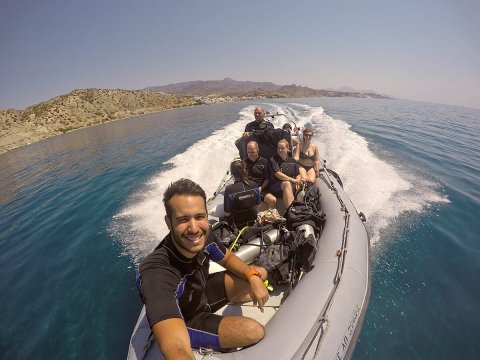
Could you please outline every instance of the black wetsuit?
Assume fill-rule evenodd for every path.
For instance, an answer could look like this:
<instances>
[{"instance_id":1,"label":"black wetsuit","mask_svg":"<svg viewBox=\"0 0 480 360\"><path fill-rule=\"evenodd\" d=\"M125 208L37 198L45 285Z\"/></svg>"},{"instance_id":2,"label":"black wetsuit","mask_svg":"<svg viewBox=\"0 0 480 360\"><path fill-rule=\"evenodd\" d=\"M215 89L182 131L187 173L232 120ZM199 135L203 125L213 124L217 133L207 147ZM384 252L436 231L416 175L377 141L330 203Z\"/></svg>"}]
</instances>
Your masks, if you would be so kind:
<instances>
[{"instance_id":1,"label":"black wetsuit","mask_svg":"<svg viewBox=\"0 0 480 360\"><path fill-rule=\"evenodd\" d=\"M253 121L248 123L245 127L244 133L245 132L254 132L263 130L267 128L269 128L273 129L274 127L272 123L266 121L258 122L255 120Z\"/></svg>"},{"instance_id":2,"label":"black wetsuit","mask_svg":"<svg viewBox=\"0 0 480 360\"><path fill-rule=\"evenodd\" d=\"M256 219L257 211L255 206L261 203L260 191L257 184L251 180L247 180L246 183L239 180L235 180L234 184L227 186L224 193L224 210L231 214L229 218L229 222L234 224L239 228L248 225L253 225Z\"/></svg>"},{"instance_id":3,"label":"black wetsuit","mask_svg":"<svg viewBox=\"0 0 480 360\"><path fill-rule=\"evenodd\" d=\"M185 257L177 250L169 233L153 252L145 258L140 266L140 285L142 297L146 307L147 318L151 327L158 322L172 318L179 318L184 319L190 336L190 340L193 347L199 347L203 346L216 348L220 348L218 337L218 326L222 317L213 313L228 303L224 285L224 272L209 275L209 260L221 261L227 252L223 244L217 242L211 231L209 231L204 250L191 259Z\"/></svg>"},{"instance_id":4,"label":"black wetsuit","mask_svg":"<svg viewBox=\"0 0 480 360\"><path fill-rule=\"evenodd\" d=\"M299 174L299 167L297 162L292 157L288 157L284 161L278 154L269 159L272 172L272 183L270 188L270 192L274 194L277 198L278 197L282 196L282 192L281 187L282 180L278 179L275 175L277 172L281 172L286 175L292 178L296 178Z\"/></svg>"},{"instance_id":5,"label":"black wetsuit","mask_svg":"<svg viewBox=\"0 0 480 360\"><path fill-rule=\"evenodd\" d=\"M269 169L268 160L264 158L259 156L256 161L253 161L248 158L245 161L247 173L249 178L256 183L259 187L263 184L266 179L269 180ZM266 189L262 189L263 193Z\"/></svg>"},{"instance_id":6,"label":"black wetsuit","mask_svg":"<svg viewBox=\"0 0 480 360\"><path fill-rule=\"evenodd\" d=\"M258 122L255 120L248 123L245 127L244 132L249 132L250 136L247 138L242 137L236 140L235 144L239 151L239 155L243 161L247 158L246 146L249 140L254 140L258 142L260 147L260 142L264 142L264 135L267 134L266 136L271 133L275 131L274 127L272 123L266 121Z\"/></svg>"}]
</instances>

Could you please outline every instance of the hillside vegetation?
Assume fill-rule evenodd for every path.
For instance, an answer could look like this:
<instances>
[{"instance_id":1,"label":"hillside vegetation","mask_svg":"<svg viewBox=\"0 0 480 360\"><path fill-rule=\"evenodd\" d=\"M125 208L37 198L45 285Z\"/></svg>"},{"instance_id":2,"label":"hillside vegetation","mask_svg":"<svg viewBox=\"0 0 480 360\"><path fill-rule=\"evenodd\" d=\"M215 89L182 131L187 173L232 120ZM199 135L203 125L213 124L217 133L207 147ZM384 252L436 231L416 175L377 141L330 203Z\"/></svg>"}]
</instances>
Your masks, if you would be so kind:
<instances>
[{"instance_id":1,"label":"hillside vegetation","mask_svg":"<svg viewBox=\"0 0 480 360\"><path fill-rule=\"evenodd\" d=\"M193 105L199 103L191 96L178 95L140 91L122 90L81 89L72 91L71 93L53 98L45 102L29 107L22 111L13 109L5 110L0 110L0 153L72 130L103 123L108 121L175 108Z\"/></svg>"}]
</instances>

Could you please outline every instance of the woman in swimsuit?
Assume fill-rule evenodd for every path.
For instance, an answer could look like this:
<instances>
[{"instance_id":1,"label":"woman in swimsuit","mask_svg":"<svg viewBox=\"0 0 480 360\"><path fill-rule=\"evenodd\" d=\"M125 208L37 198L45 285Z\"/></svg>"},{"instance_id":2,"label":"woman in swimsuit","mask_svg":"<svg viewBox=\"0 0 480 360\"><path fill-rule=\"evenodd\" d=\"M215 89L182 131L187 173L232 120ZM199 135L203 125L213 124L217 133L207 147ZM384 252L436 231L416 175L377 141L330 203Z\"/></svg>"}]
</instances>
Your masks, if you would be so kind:
<instances>
[{"instance_id":1,"label":"woman in swimsuit","mask_svg":"<svg viewBox=\"0 0 480 360\"><path fill-rule=\"evenodd\" d=\"M295 152L294 156L295 160L299 163L300 167L299 169L301 178L313 184L319 175L320 167L320 160L318 152L318 147L312 144L311 142L313 135L313 128L305 128L303 132L303 141L295 148Z\"/></svg>"}]
</instances>

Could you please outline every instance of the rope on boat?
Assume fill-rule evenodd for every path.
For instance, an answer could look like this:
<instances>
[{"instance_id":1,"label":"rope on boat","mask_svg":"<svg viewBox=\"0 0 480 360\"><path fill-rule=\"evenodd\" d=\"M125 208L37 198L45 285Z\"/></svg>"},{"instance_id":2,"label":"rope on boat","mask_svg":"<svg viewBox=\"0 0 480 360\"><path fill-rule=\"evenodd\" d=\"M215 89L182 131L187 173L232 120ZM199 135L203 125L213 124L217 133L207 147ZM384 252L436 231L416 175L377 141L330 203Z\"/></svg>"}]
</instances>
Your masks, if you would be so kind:
<instances>
[{"instance_id":1,"label":"rope on boat","mask_svg":"<svg viewBox=\"0 0 480 360\"><path fill-rule=\"evenodd\" d=\"M228 169L221 181L220 184L213 194L212 197L209 198L206 203L208 208L211 202L226 185L230 177L230 172Z\"/></svg>"},{"instance_id":2,"label":"rope on boat","mask_svg":"<svg viewBox=\"0 0 480 360\"><path fill-rule=\"evenodd\" d=\"M311 341L307 347L301 359L304 360L320 331L321 332L318 338L315 350L313 357L316 357L319 350L322 338L325 331L323 326L328 320L327 314L332 304L333 298L340 283L341 277L343 273L347 251L348 236L350 231L349 224L350 226L350 214L345 204L339 194L333 182L328 175L328 170L326 167L326 161L324 159L323 168L325 176L323 179L328 186L336 196L340 204L342 213L344 211L344 225L341 248L336 253L338 258L337 265L337 269L334 278L334 286L330 293L324 310L317 320L319 324Z\"/></svg>"}]
</instances>

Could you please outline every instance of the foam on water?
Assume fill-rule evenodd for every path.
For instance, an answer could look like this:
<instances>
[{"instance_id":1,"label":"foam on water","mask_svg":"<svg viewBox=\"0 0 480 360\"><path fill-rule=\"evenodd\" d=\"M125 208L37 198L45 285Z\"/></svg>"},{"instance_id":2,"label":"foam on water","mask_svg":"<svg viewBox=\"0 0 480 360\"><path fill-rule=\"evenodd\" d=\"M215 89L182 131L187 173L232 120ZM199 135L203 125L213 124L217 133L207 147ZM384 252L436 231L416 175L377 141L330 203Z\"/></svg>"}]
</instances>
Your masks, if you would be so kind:
<instances>
[{"instance_id":1,"label":"foam on water","mask_svg":"<svg viewBox=\"0 0 480 360\"><path fill-rule=\"evenodd\" d=\"M380 241L380 231L393 223L400 213L407 211L421 212L432 203L449 201L438 192L437 184L379 158L370 148L367 140L350 129L350 125L341 120L335 119L325 114L323 108L300 104L290 104L267 104L266 108L272 113L280 112L286 115L300 127L312 126L315 132L314 139L318 146L322 158L327 159L327 166L335 170L343 180L344 187L358 211L362 211L367 216L367 226L373 244ZM193 144L182 153L175 156L163 164L168 168L155 175L136 193L131 196L127 206L114 217L111 228L121 240L125 251L137 263L155 247L168 231L163 219L165 214L162 202L162 196L168 184L182 177L189 178L198 183L204 188L208 197L212 195L228 168L230 162L237 154L234 142L242 132L246 123L252 120L253 105L241 110L237 121L215 132L210 136ZM281 116L270 119L276 127L281 127L286 120Z\"/></svg>"}]
</instances>

